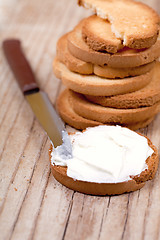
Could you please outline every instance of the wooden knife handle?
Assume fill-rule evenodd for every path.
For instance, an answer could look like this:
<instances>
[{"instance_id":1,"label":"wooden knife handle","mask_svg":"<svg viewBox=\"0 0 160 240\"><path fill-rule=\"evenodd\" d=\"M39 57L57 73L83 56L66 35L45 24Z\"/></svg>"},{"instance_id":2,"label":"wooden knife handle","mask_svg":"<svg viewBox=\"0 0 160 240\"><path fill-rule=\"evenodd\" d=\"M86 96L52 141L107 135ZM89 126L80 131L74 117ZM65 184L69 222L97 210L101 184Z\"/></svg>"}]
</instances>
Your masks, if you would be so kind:
<instances>
[{"instance_id":1,"label":"wooden knife handle","mask_svg":"<svg viewBox=\"0 0 160 240\"><path fill-rule=\"evenodd\" d=\"M3 47L4 53L9 64L20 87L22 91L24 94L28 94L32 92L36 92L39 91L39 88L37 84L32 70L22 50L20 41L16 39L8 39L4 41L3 42Z\"/></svg>"}]
</instances>

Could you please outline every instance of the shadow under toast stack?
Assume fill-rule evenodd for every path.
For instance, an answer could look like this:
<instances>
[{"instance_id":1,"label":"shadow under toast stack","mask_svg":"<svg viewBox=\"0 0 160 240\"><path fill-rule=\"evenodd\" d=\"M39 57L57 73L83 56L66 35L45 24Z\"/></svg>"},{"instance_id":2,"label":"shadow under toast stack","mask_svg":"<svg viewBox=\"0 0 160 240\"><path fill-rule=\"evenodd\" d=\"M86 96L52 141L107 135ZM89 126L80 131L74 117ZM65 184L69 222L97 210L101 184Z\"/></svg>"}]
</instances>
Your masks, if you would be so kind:
<instances>
[{"instance_id":1,"label":"shadow under toast stack","mask_svg":"<svg viewBox=\"0 0 160 240\"><path fill-rule=\"evenodd\" d=\"M157 60L160 55L160 41L158 38L158 29L159 17L154 11L147 6L142 4L138 5L136 2L127 0L123 2L123 10L129 4L133 4L129 9L133 10L134 5L145 17L146 24L141 23L139 28L139 23L133 24L133 17L130 13L126 17L130 18L130 28L125 36L126 25L121 21L121 26L111 23L107 19L103 19L104 13L100 11L96 13L100 16L94 15L84 19L75 27L73 31L66 34L60 38L57 44L57 54L53 64L54 72L57 78L60 78L67 89L62 92L57 101L57 107L60 115L67 124L78 129L86 129L84 128L103 124L114 125L118 124L134 130L147 126L153 120L155 116L160 110L160 64ZM83 0L80 4L96 10L97 3L110 4L111 1L102 1L94 0L95 6L88 5L93 2L89 0ZM117 33L117 29L123 28L124 25L124 38ZM121 4L119 0L113 0L112 6L115 2ZM147 13L149 19L155 19L151 22L147 21ZM144 34L141 30L140 27L144 27ZM106 9L100 5L98 9ZM145 36L145 30L148 35Z\"/></svg>"}]
</instances>

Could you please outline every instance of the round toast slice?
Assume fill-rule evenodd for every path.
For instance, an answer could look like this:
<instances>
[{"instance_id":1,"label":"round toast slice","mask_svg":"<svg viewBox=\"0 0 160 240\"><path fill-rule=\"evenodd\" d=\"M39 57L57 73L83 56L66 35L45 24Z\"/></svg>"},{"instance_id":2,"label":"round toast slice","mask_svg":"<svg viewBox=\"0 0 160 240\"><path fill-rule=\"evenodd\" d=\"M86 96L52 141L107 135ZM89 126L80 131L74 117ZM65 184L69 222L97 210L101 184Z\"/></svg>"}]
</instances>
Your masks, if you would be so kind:
<instances>
[{"instance_id":1,"label":"round toast slice","mask_svg":"<svg viewBox=\"0 0 160 240\"><path fill-rule=\"evenodd\" d=\"M116 37L122 40L124 45L128 47L137 49L148 48L152 46L156 42L159 30L160 17L154 10L145 4L131 0L111 0L107 1L101 0L79 0L79 4L85 7L93 10L97 15L103 19L107 19L111 24L111 28ZM102 31L106 29L101 29Z\"/></svg>"},{"instance_id":2,"label":"round toast slice","mask_svg":"<svg viewBox=\"0 0 160 240\"><path fill-rule=\"evenodd\" d=\"M70 99L71 96L69 91L68 90L64 90L60 95L57 100L57 108L60 115L63 120L69 125L77 129L82 130L86 129L87 127L91 127L96 126L104 124L103 123L96 121L91 120L83 117L79 115L75 112L69 99ZM121 126L125 126L131 129L131 130L135 130L146 127L148 125L153 121L154 117L149 117L149 118L142 122L138 121L136 123L130 124L121 124ZM111 125L115 123L113 123L107 123L107 125Z\"/></svg>"},{"instance_id":3,"label":"round toast slice","mask_svg":"<svg viewBox=\"0 0 160 240\"><path fill-rule=\"evenodd\" d=\"M55 59L53 65L53 69L56 76L56 77L61 79L64 85L76 92L82 93L83 94L87 94L95 96L108 96L126 93L135 91L142 88L148 84L151 81L152 77L152 70L142 75L123 79L115 79L113 80L105 78L102 78L95 75L83 75L76 73L72 72L62 63L57 59Z\"/></svg>"},{"instance_id":4,"label":"round toast slice","mask_svg":"<svg viewBox=\"0 0 160 240\"><path fill-rule=\"evenodd\" d=\"M116 195L137 190L143 187L144 186L146 181L153 179L157 170L158 166L158 152L156 148L148 138L146 136L149 145L153 150L154 151L152 155L146 159L147 168L138 175L134 176L131 177L131 180L123 182L115 183L100 183L92 182L80 181L67 176L67 167L54 165L51 162L51 153L53 149L52 145L50 146L49 155L52 173L55 179L62 184L67 187L75 191L87 194L96 195Z\"/></svg>"},{"instance_id":5,"label":"round toast slice","mask_svg":"<svg viewBox=\"0 0 160 240\"><path fill-rule=\"evenodd\" d=\"M118 109L107 107L101 106L90 102L81 94L69 90L71 95L69 99L72 105L75 112L79 115L85 118L104 123L127 124L133 124L139 121L142 122L142 121L146 121L148 118L153 117L160 111L160 101L153 105L149 107L144 107L133 109Z\"/></svg>"},{"instance_id":6,"label":"round toast slice","mask_svg":"<svg viewBox=\"0 0 160 240\"><path fill-rule=\"evenodd\" d=\"M83 61L79 59L74 57L68 50L67 43L67 38L68 34L65 34L58 40L57 45L57 59L66 65L68 69L74 72L77 72L81 74L92 74L93 72L93 65L92 63L88 63Z\"/></svg>"},{"instance_id":7,"label":"round toast slice","mask_svg":"<svg viewBox=\"0 0 160 240\"><path fill-rule=\"evenodd\" d=\"M144 65L142 65L137 67L127 68L113 68L106 65L102 66L98 65L94 65L94 74L98 76L113 79L120 78L122 79L128 77L132 77L142 75L148 72L153 69L154 65L155 65L155 61L152 62Z\"/></svg>"},{"instance_id":8,"label":"round toast slice","mask_svg":"<svg viewBox=\"0 0 160 240\"><path fill-rule=\"evenodd\" d=\"M124 48L118 52L114 54L99 52L92 49L86 44L82 37L82 33L83 19L74 29L73 31L69 33L67 38L68 40L68 48L72 55L81 60L102 66L106 64L110 67L117 68L130 68L140 66L152 62L157 59L160 55L160 40L158 39L155 44L148 48L143 49L139 50L127 48Z\"/></svg>"},{"instance_id":9,"label":"round toast slice","mask_svg":"<svg viewBox=\"0 0 160 240\"><path fill-rule=\"evenodd\" d=\"M72 107L69 101L69 99L70 95L68 90L64 90L60 95L58 98L56 103L57 109L61 117L64 121L65 122L69 125L77 129L78 129L82 130L87 128L88 127L92 127L97 126L102 124L102 123L84 118L75 113L75 112Z\"/></svg>"},{"instance_id":10,"label":"round toast slice","mask_svg":"<svg viewBox=\"0 0 160 240\"><path fill-rule=\"evenodd\" d=\"M86 95L86 98L90 101L94 103L99 104L106 107L119 108L124 109L133 108L148 107L153 105L160 101L160 62L156 62L156 64L154 68L153 77L150 83L143 88L134 92L120 95L110 96L111 97L96 96Z\"/></svg>"},{"instance_id":11,"label":"round toast slice","mask_svg":"<svg viewBox=\"0 0 160 240\"><path fill-rule=\"evenodd\" d=\"M75 72L86 75L94 74L101 77L110 78L125 78L125 77L141 75L149 71L154 67L155 61L138 67L130 68L112 68L106 65L105 66L101 66L90 63L85 62L75 57L69 52L67 44L67 38L68 34L65 34L58 40L57 45L57 59L61 62L65 64L69 70Z\"/></svg>"},{"instance_id":12,"label":"round toast slice","mask_svg":"<svg viewBox=\"0 0 160 240\"><path fill-rule=\"evenodd\" d=\"M93 15L89 17L84 19L82 29L82 36L84 40L88 45L90 48L96 51L105 51L111 53L116 53L116 52L124 47L121 39L117 38L111 29L111 25L109 21L102 19L95 15Z\"/></svg>"}]
</instances>

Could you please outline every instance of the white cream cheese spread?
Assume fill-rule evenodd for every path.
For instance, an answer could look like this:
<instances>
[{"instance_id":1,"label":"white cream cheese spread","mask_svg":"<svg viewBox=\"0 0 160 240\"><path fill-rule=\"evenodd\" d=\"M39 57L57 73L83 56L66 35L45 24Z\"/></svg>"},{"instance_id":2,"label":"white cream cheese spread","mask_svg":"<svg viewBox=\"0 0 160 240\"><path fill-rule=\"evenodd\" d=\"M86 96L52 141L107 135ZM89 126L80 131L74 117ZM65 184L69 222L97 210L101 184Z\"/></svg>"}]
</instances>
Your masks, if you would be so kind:
<instances>
[{"instance_id":1,"label":"white cream cheese spread","mask_svg":"<svg viewBox=\"0 0 160 240\"><path fill-rule=\"evenodd\" d=\"M103 125L96 127L88 128L83 132L78 132L74 134L69 135L71 141L72 147L72 156L68 158L61 154L58 147L54 149L51 154L51 161L53 165L67 166L67 175L72 178L76 180L80 180L89 182L106 183L114 183L127 181L131 179L130 176L137 175L147 168L146 159L153 154L153 150L149 146L146 138L129 129L118 126L109 126ZM67 145L64 147L67 148ZM67 141L63 141L67 143Z\"/></svg>"}]
</instances>

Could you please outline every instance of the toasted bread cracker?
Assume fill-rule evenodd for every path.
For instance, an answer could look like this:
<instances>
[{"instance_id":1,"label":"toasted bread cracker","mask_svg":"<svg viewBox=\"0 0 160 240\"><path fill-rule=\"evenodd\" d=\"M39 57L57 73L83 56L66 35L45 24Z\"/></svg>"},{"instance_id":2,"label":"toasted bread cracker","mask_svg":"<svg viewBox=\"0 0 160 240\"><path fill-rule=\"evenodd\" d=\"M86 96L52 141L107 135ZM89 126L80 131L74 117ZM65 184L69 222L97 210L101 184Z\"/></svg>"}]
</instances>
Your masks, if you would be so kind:
<instances>
[{"instance_id":1,"label":"toasted bread cracker","mask_svg":"<svg viewBox=\"0 0 160 240\"><path fill-rule=\"evenodd\" d=\"M67 167L54 165L51 162L51 153L53 149L52 145L50 146L49 155L52 173L56 180L65 186L75 191L76 191L87 194L96 195L114 195L135 191L140 189L144 186L146 181L153 179L156 173L158 166L159 160L158 156L158 152L156 148L148 138L146 137L148 141L149 146L154 150L153 154L149 157L146 159L147 168L138 175L134 176L131 177L131 180L123 182L117 183L103 183L89 182L77 180L67 176Z\"/></svg>"},{"instance_id":2,"label":"toasted bread cracker","mask_svg":"<svg viewBox=\"0 0 160 240\"><path fill-rule=\"evenodd\" d=\"M69 51L67 45L67 38L68 34L64 34L58 41L57 46L57 59L61 62L65 64L69 70L75 72L86 75L94 74L101 77L110 78L112 79L117 78L125 78L125 77L141 75L151 70L155 64L155 62L152 62L138 67L130 68L113 68L106 65L105 66L101 66L90 63L85 62L73 56Z\"/></svg>"},{"instance_id":3,"label":"toasted bread cracker","mask_svg":"<svg viewBox=\"0 0 160 240\"><path fill-rule=\"evenodd\" d=\"M71 102L70 99L71 96L69 91L67 90L66 90L62 92L58 98L57 103L57 108L62 119L69 125L77 129L82 130L86 129L87 127L91 127L100 125L104 124L102 122L94 121L83 117L76 113L75 110L74 110ZM137 130L137 129L146 127L149 124L153 121L154 117L155 116L151 117L150 117L144 121L138 121L132 124L120 124L121 126L125 126L133 130ZM108 122L107 125L116 125L117 123L112 122Z\"/></svg>"},{"instance_id":4,"label":"toasted bread cracker","mask_svg":"<svg viewBox=\"0 0 160 240\"><path fill-rule=\"evenodd\" d=\"M102 19L95 15L94 15L84 19L82 29L82 34L84 41L88 44L91 49L98 51L105 51L111 53L116 53L116 52L124 47L122 41L118 38L115 35L111 30L111 23L106 20Z\"/></svg>"},{"instance_id":5,"label":"toasted bread cracker","mask_svg":"<svg viewBox=\"0 0 160 240\"><path fill-rule=\"evenodd\" d=\"M156 42L159 31L159 27L160 19L159 15L151 8L143 3L137 2L130 0L105 0L107 1L101 0L79 0L79 4L94 11L100 18L107 19L111 24L111 28L116 37L123 40L123 45L128 47L137 49L148 48L152 46Z\"/></svg>"},{"instance_id":6,"label":"toasted bread cracker","mask_svg":"<svg viewBox=\"0 0 160 240\"><path fill-rule=\"evenodd\" d=\"M117 68L130 68L139 66L152 62L157 59L160 55L160 40L158 39L156 43L149 48L145 49L138 50L134 49L124 48L118 52L114 54L105 53L96 51L90 48L89 47L85 42L82 37L82 33L83 19L75 28L72 32L69 33L67 38L68 40L68 48L71 54L77 58L84 61L102 66L106 64L110 67Z\"/></svg>"},{"instance_id":7,"label":"toasted bread cracker","mask_svg":"<svg viewBox=\"0 0 160 240\"><path fill-rule=\"evenodd\" d=\"M79 115L85 118L104 123L127 124L132 124L145 121L149 118L154 117L160 110L160 101L153 105L149 107L144 107L133 109L118 109L107 107L101 106L90 102L81 94L76 93L70 90L69 89L71 97L70 96L69 100L72 105L75 112Z\"/></svg>"},{"instance_id":8,"label":"toasted bread cracker","mask_svg":"<svg viewBox=\"0 0 160 240\"><path fill-rule=\"evenodd\" d=\"M142 75L123 79L115 79L113 80L105 78L102 78L95 75L87 76L89 75L83 75L76 73L72 72L62 63L56 59L55 58L53 65L53 69L56 76L61 79L64 84L65 85L72 90L83 94L87 94L95 96L108 96L126 93L135 91L145 86L151 81L152 77L152 70Z\"/></svg>"},{"instance_id":9,"label":"toasted bread cracker","mask_svg":"<svg viewBox=\"0 0 160 240\"><path fill-rule=\"evenodd\" d=\"M117 108L125 108L123 109L131 108L148 107L153 105L160 101L160 62L157 62L154 68L153 77L150 83L143 88L134 92L125 94L112 96L108 97L100 96L98 97L94 96L86 95L86 98L90 101L99 104L103 106Z\"/></svg>"}]
</instances>

